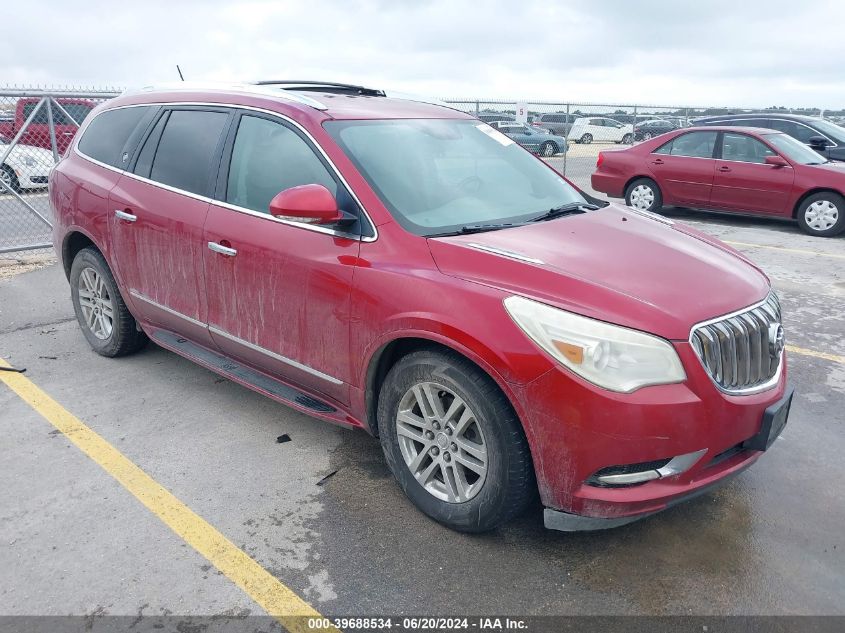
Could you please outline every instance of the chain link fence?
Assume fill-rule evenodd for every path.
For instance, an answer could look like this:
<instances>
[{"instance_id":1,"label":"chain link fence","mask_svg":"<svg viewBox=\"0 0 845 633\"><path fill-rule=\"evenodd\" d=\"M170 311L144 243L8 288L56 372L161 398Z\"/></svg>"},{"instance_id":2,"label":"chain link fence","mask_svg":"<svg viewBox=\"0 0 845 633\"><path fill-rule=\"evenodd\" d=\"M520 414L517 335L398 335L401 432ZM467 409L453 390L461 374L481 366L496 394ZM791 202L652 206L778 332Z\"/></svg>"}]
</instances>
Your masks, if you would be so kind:
<instances>
[{"instance_id":1,"label":"chain link fence","mask_svg":"<svg viewBox=\"0 0 845 633\"><path fill-rule=\"evenodd\" d=\"M51 228L52 218L47 191L47 180L51 168L70 144L86 115L99 103L120 94L117 89L29 89L0 87L0 240L0 258L16 253L51 248ZM761 111L757 109L655 106L559 102L504 101L450 98L443 100L452 107L466 112L499 129L530 150L536 152L579 187L590 192L590 177L601 149L635 143L666 131L694 124L696 117ZM819 110L803 109L796 113L820 116ZM768 112L789 112L789 110L768 108Z\"/></svg>"},{"instance_id":2,"label":"chain link fence","mask_svg":"<svg viewBox=\"0 0 845 633\"><path fill-rule=\"evenodd\" d=\"M52 216L47 193L48 177L51 169L70 144L84 118L99 103L119 93L111 91L40 90L34 89L0 89L0 258L24 251L37 251L52 248L51 239Z\"/></svg>"},{"instance_id":3,"label":"chain link fence","mask_svg":"<svg viewBox=\"0 0 845 633\"><path fill-rule=\"evenodd\" d=\"M452 107L470 114L495 127L527 148L540 154L554 167L576 185L591 192L590 181L599 153L603 149L629 145L675 129L693 125L698 117L756 112L762 109L753 109L718 107L652 106L632 104L612 104L565 102L533 102L447 98L443 100ZM795 113L818 116L822 113L816 109L802 109ZM767 108L767 112L793 112L787 109Z\"/></svg>"}]
</instances>

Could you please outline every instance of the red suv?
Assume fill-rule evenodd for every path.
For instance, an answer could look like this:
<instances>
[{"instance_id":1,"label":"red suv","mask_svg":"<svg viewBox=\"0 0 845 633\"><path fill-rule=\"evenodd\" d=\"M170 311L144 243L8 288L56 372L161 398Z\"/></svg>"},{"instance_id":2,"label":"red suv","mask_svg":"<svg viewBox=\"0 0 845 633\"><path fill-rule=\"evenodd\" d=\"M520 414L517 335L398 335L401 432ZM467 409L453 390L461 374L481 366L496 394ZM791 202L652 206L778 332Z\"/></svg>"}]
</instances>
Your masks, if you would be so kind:
<instances>
[{"instance_id":1,"label":"red suv","mask_svg":"<svg viewBox=\"0 0 845 633\"><path fill-rule=\"evenodd\" d=\"M780 307L766 275L738 253L694 229L613 204L600 207L533 155L479 120L446 107L384 96L382 91L346 85L272 82L219 89L150 90L120 97L96 109L51 177L50 198L56 214L55 245L63 261L80 327L96 353L116 357L139 350L148 339L297 410L378 436L397 482L420 510L449 527L470 532L490 529L513 517L539 493L547 526L568 531L621 525L707 490L749 466L770 446L785 424L791 397L787 381Z\"/></svg>"}]
</instances>

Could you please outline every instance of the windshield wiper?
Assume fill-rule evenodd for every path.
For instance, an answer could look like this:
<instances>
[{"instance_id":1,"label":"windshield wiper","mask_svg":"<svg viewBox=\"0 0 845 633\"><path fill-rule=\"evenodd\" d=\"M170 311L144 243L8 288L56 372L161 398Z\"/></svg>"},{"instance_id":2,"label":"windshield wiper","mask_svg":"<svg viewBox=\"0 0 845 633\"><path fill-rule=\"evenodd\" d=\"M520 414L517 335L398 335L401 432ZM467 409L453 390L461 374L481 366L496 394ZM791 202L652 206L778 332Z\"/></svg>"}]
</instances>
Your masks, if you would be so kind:
<instances>
[{"instance_id":1,"label":"windshield wiper","mask_svg":"<svg viewBox=\"0 0 845 633\"><path fill-rule=\"evenodd\" d=\"M441 237L462 235L499 230L521 226L528 224L525 222L520 222L516 223L497 223L483 224L465 225L456 230L440 233L426 235L425 237Z\"/></svg>"},{"instance_id":2,"label":"windshield wiper","mask_svg":"<svg viewBox=\"0 0 845 633\"><path fill-rule=\"evenodd\" d=\"M532 219L531 222L543 221L567 215L579 213L583 213L590 210L596 210L600 207L589 203L571 203L555 207Z\"/></svg>"}]
</instances>

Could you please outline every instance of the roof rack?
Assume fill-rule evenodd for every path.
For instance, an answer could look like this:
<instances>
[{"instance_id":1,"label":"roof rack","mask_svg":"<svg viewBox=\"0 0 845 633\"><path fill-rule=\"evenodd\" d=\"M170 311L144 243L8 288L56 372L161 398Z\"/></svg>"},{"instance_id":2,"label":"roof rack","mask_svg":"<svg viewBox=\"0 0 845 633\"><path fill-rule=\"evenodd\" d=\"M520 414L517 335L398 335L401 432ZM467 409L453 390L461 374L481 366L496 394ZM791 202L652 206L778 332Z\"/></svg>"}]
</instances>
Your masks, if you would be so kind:
<instances>
[{"instance_id":1,"label":"roof rack","mask_svg":"<svg viewBox=\"0 0 845 633\"><path fill-rule=\"evenodd\" d=\"M277 86L284 90L293 91L317 91L336 94L353 94L363 96L371 96L384 97L386 93L382 90L356 85L332 82L310 81L280 80L263 80L254 82L255 85L264 86Z\"/></svg>"}]
</instances>

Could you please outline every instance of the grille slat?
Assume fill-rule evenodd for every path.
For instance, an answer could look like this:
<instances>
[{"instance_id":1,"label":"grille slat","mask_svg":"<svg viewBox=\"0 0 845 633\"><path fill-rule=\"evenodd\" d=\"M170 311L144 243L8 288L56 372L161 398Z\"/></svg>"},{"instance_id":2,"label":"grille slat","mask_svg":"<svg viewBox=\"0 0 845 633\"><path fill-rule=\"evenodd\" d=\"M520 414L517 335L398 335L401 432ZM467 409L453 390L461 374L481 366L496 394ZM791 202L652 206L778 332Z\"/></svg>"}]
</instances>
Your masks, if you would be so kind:
<instances>
[{"instance_id":1,"label":"grille slat","mask_svg":"<svg viewBox=\"0 0 845 633\"><path fill-rule=\"evenodd\" d=\"M717 385L724 391L738 393L749 392L770 382L777 375L783 352L771 338L781 325L781 306L775 294L771 292L766 301L751 309L703 324L694 329L690 340L705 369Z\"/></svg>"}]
</instances>

